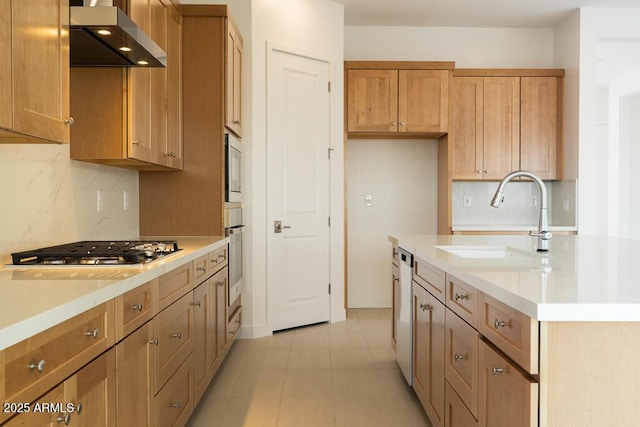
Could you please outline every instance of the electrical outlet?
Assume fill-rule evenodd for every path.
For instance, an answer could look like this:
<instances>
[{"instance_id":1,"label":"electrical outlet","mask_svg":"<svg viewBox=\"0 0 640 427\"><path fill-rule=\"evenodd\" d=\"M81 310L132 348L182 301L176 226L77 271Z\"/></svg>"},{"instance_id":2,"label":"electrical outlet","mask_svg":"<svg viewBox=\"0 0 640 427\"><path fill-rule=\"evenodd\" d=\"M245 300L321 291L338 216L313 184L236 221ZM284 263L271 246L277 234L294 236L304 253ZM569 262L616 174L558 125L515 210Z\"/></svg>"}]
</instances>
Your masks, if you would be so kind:
<instances>
[{"instance_id":1,"label":"electrical outlet","mask_svg":"<svg viewBox=\"0 0 640 427\"><path fill-rule=\"evenodd\" d=\"M97 212L102 212L104 207L103 190L97 190L96 197L97 207L96 205Z\"/></svg>"},{"instance_id":2,"label":"electrical outlet","mask_svg":"<svg viewBox=\"0 0 640 427\"><path fill-rule=\"evenodd\" d=\"M533 195L531 195L530 198L530 207L536 207L538 205L538 201L537 196Z\"/></svg>"},{"instance_id":3,"label":"electrical outlet","mask_svg":"<svg viewBox=\"0 0 640 427\"><path fill-rule=\"evenodd\" d=\"M471 197L467 195L464 195L463 198L463 206L466 207L471 207Z\"/></svg>"},{"instance_id":4,"label":"electrical outlet","mask_svg":"<svg viewBox=\"0 0 640 427\"><path fill-rule=\"evenodd\" d=\"M570 201L568 200L563 200L562 204L563 212L568 213L570 210Z\"/></svg>"}]
</instances>

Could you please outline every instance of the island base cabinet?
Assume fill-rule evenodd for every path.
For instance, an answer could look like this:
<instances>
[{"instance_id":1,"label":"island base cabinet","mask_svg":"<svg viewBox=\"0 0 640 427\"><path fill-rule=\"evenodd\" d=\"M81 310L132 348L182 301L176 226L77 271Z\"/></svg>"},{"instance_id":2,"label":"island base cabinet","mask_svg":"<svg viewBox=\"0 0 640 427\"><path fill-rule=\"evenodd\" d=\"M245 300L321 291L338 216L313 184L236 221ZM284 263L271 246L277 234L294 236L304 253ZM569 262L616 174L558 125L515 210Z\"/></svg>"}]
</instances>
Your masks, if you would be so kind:
<instances>
[{"instance_id":1,"label":"island base cabinet","mask_svg":"<svg viewBox=\"0 0 640 427\"><path fill-rule=\"evenodd\" d=\"M478 419L480 427L534 427L538 426L538 383L524 374L514 365L484 341L479 339L479 364L480 368L479 381L479 398Z\"/></svg>"},{"instance_id":2,"label":"island base cabinet","mask_svg":"<svg viewBox=\"0 0 640 427\"><path fill-rule=\"evenodd\" d=\"M456 393L448 382L445 383L445 418L444 427L477 427L478 423L461 399Z\"/></svg>"}]
</instances>

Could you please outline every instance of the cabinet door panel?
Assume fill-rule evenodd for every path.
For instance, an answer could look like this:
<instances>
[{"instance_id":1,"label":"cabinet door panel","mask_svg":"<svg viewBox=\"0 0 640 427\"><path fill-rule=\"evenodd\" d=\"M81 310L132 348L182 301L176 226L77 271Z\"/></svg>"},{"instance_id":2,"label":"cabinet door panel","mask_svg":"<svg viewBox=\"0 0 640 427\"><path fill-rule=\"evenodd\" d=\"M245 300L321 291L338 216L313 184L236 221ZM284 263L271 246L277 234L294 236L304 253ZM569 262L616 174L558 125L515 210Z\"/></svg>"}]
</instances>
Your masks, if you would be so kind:
<instances>
[{"instance_id":1,"label":"cabinet door panel","mask_svg":"<svg viewBox=\"0 0 640 427\"><path fill-rule=\"evenodd\" d=\"M65 402L65 389L63 384L60 384L35 402L31 403L31 412L23 413L16 416L6 423L1 425L8 427L52 427L59 426L62 421L58 421L58 419L64 420L65 414L55 412L43 411L36 411L35 408L41 408L43 404L47 404L53 402Z\"/></svg>"},{"instance_id":2,"label":"cabinet door panel","mask_svg":"<svg viewBox=\"0 0 640 427\"><path fill-rule=\"evenodd\" d=\"M477 427L478 423L471 413L460 398L447 381L446 386L446 394L445 427Z\"/></svg>"},{"instance_id":3,"label":"cabinet door panel","mask_svg":"<svg viewBox=\"0 0 640 427\"><path fill-rule=\"evenodd\" d=\"M13 127L12 100L12 86L11 69L12 65L11 54L11 43L4 42L0 44L0 128L7 128L9 129ZM11 13L10 0L0 0L0 40L11 40Z\"/></svg>"},{"instance_id":4,"label":"cabinet door panel","mask_svg":"<svg viewBox=\"0 0 640 427\"><path fill-rule=\"evenodd\" d=\"M477 417L478 403L478 332L470 326L453 312L447 308L446 316L446 379L463 401L473 415Z\"/></svg>"},{"instance_id":5,"label":"cabinet door panel","mask_svg":"<svg viewBox=\"0 0 640 427\"><path fill-rule=\"evenodd\" d=\"M116 408L115 404L116 392L116 379L115 350L111 349L85 367L69 380L74 383L77 397L75 404L77 409L74 415L75 421L74 425L90 427L104 427L116 425Z\"/></svg>"},{"instance_id":6,"label":"cabinet door panel","mask_svg":"<svg viewBox=\"0 0 640 427\"><path fill-rule=\"evenodd\" d=\"M398 94L398 70L347 70L348 84L348 132L397 132Z\"/></svg>"},{"instance_id":7,"label":"cabinet door panel","mask_svg":"<svg viewBox=\"0 0 640 427\"><path fill-rule=\"evenodd\" d=\"M448 114L447 106L449 86L449 71L435 70L400 70L398 80L399 97L398 102L398 132L445 132L447 128Z\"/></svg>"},{"instance_id":8,"label":"cabinet door panel","mask_svg":"<svg viewBox=\"0 0 640 427\"><path fill-rule=\"evenodd\" d=\"M521 169L535 173L543 179L560 179L559 175L557 148L562 139L562 132L559 108L561 104L558 97L561 92L560 81L557 77L521 77Z\"/></svg>"},{"instance_id":9,"label":"cabinet door panel","mask_svg":"<svg viewBox=\"0 0 640 427\"><path fill-rule=\"evenodd\" d=\"M225 106L225 126L241 138L242 135L241 108L242 98L242 87L241 83L242 69L243 40L233 22L228 17L226 21L227 29L226 64L226 73L225 77L226 83Z\"/></svg>"},{"instance_id":10,"label":"cabinet door panel","mask_svg":"<svg viewBox=\"0 0 640 427\"><path fill-rule=\"evenodd\" d=\"M501 179L510 172L519 169L520 148L520 77L484 77L484 100L483 104L484 110L483 149L483 179Z\"/></svg>"},{"instance_id":11,"label":"cabinet door panel","mask_svg":"<svg viewBox=\"0 0 640 427\"><path fill-rule=\"evenodd\" d=\"M181 83L182 75L182 56L181 52L182 40L182 18L174 7L170 7L170 16L168 20L167 62L167 138L168 166L179 169L183 169L182 119L182 87Z\"/></svg>"},{"instance_id":12,"label":"cabinet door panel","mask_svg":"<svg viewBox=\"0 0 640 427\"><path fill-rule=\"evenodd\" d=\"M68 2L60 0L22 0L12 2L12 43L13 55L12 66L14 115L13 120L13 127L18 132L47 139L52 141L69 143L70 137L70 127L65 121L69 116L69 46L68 35L69 13Z\"/></svg>"},{"instance_id":13,"label":"cabinet door panel","mask_svg":"<svg viewBox=\"0 0 640 427\"><path fill-rule=\"evenodd\" d=\"M168 165L170 160L167 150L167 68L162 67L149 69L150 87L150 107L148 121L150 125L150 140L152 155L152 161L157 164ZM150 7L151 30L150 36L166 53L167 47L168 8L159 0L151 0Z\"/></svg>"},{"instance_id":14,"label":"cabinet door panel","mask_svg":"<svg viewBox=\"0 0 640 427\"><path fill-rule=\"evenodd\" d=\"M453 154L452 158L453 168L453 179L476 180L483 179L483 148L484 86L482 77L453 77L452 82L452 91L451 126L450 140L453 144Z\"/></svg>"},{"instance_id":15,"label":"cabinet door panel","mask_svg":"<svg viewBox=\"0 0 640 427\"><path fill-rule=\"evenodd\" d=\"M479 408L478 413L479 427L514 427L538 426L538 384L528 377L522 374L518 369L482 340L480 340L479 357L480 374L479 385Z\"/></svg>"}]
</instances>

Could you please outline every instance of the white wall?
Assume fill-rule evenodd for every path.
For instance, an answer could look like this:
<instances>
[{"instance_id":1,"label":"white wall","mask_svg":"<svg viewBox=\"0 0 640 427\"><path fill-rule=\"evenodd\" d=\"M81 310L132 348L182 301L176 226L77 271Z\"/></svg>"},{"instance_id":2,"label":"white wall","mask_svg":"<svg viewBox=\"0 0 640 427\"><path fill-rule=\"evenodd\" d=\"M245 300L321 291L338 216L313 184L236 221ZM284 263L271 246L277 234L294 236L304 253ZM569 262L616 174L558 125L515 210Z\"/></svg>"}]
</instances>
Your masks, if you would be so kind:
<instances>
[{"instance_id":1,"label":"white wall","mask_svg":"<svg viewBox=\"0 0 640 427\"><path fill-rule=\"evenodd\" d=\"M386 236L394 232L436 234L437 192L437 141L377 140L373 141L349 140L347 149L348 268L348 307L369 307L391 306L389 246ZM345 60L451 61L455 61L457 68L553 68L553 29L423 27L372 27L346 26L345 31ZM415 167L416 162L423 165L416 177L413 190L390 194L406 184L406 174L392 172ZM370 193L374 194L374 207L363 208L363 196ZM493 192L496 183L482 183L480 193ZM384 185L380 185L381 170L386 172ZM418 205L421 213L404 207ZM402 147L402 151L395 153L393 147ZM380 149L386 156L377 155ZM525 196L530 192L524 186Z\"/></svg>"},{"instance_id":2,"label":"white wall","mask_svg":"<svg viewBox=\"0 0 640 427\"><path fill-rule=\"evenodd\" d=\"M3 184L0 196L0 264L9 263L12 252L80 240L130 238L139 235L138 214L138 173L134 171L70 160L69 155L69 145L45 144L28 144L22 145L0 144L0 180ZM96 207L96 190L103 190L104 210L98 214ZM123 210L123 190L129 191L129 210Z\"/></svg>"}]
</instances>

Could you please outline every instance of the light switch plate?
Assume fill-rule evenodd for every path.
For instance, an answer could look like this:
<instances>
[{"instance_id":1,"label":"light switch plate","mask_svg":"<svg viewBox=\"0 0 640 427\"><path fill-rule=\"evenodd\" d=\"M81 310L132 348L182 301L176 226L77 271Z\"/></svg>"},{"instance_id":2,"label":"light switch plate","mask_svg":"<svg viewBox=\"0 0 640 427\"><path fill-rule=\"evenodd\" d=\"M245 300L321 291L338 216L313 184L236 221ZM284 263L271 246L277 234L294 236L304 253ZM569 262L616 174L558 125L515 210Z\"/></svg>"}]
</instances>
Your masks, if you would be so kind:
<instances>
[{"instance_id":1,"label":"light switch plate","mask_svg":"<svg viewBox=\"0 0 640 427\"><path fill-rule=\"evenodd\" d=\"M364 201L365 207L371 207L372 205L372 203L373 195L369 194L366 194L364 197Z\"/></svg>"}]
</instances>

